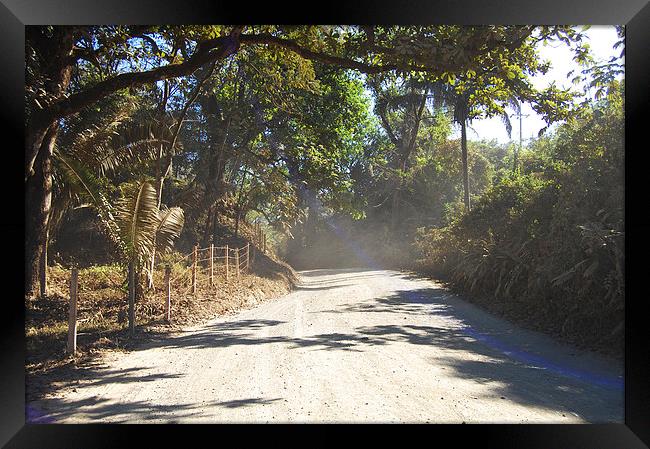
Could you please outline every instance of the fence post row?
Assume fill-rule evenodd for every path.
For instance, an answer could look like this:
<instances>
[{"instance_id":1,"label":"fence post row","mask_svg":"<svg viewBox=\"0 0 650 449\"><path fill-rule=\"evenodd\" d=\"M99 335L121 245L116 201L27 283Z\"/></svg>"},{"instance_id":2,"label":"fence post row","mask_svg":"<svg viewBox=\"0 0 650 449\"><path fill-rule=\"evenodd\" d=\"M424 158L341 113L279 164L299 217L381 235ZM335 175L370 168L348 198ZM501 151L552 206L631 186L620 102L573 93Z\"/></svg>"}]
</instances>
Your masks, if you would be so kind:
<instances>
[{"instance_id":1,"label":"fence post row","mask_svg":"<svg viewBox=\"0 0 650 449\"><path fill-rule=\"evenodd\" d=\"M192 293L196 295L196 276L197 262L198 244L194 245L193 254L192 275Z\"/></svg>"},{"instance_id":2,"label":"fence post row","mask_svg":"<svg viewBox=\"0 0 650 449\"><path fill-rule=\"evenodd\" d=\"M68 328L67 353L72 354L76 353L77 325L77 307L78 285L78 269L73 267L71 272L70 287L69 315Z\"/></svg>"},{"instance_id":3,"label":"fence post row","mask_svg":"<svg viewBox=\"0 0 650 449\"><path fill-rule=\"evenodd\" d=\"M67 353L72 354L76 353L77 331L77 312L78 290L78 268L72 268L70 282L69 315L68 324ZM128 269L129 311L129 329L132 336L135 330L135 293L136 288L135 277L135 268L133 263L130 263ZM166 300L165 305L165 320L170 323L171 317L171 267L167 266L165 269L164 279ZM239 248L234 248L236 276L239 278L241 274L240 265L240 251L245 250L245 271L249 272L251 261L251 253L250 242L245 247ZM197 286L198 243L193 247L192 258L192 293L196 294ZM214 285L214 244L210 244L210 286ZM230 249L228 245L225 246L225 262L226 280L229 280L229 259ZM266 242L265 235L261 234L265 237L262 241L264 247Z\"/></svg>"},{"instance_id":4,"label":"fence post row","mask_svg":"<svg viewBox=\"0 0 650 449\"><path fill-rule=\"evenodd\" d=\"M238 248L236 249L235 250L235 257L236 275L238 279L240 276L239 256L239 248Z\"/></svg>"},{"instance_id":5,"label":"fence post row","mask_svg":"<svg viewBox=\"0 0 650 449\"><path fill-rule=\"evenodd\" d=\"M165 317L167 322L171 321L170 320L171 304L171 287L170 283L171 269L169 266L165 268L165 278L166 294Z\"/></svg>"},{"instance_id":6,"label":"fence post row","mask_svg":"<svg viewBox=\"0 0 650 449\"><path fill-rule=\"evenodd\" d=\"M225 267L226 281L230 280L229 279L229 248L227 244L225 247Z\"/></svg>"},{"instance_id":7,"label":"fence post row","mask_svg":"<svg viewBox=\"0 0 650 449\"><path fill-rule=\"evenodd\" d=\"M210 286L213 286L214 282L213 283L214 271L214 246L211 242L210 247Z\"/></svg>"}]
</instances>

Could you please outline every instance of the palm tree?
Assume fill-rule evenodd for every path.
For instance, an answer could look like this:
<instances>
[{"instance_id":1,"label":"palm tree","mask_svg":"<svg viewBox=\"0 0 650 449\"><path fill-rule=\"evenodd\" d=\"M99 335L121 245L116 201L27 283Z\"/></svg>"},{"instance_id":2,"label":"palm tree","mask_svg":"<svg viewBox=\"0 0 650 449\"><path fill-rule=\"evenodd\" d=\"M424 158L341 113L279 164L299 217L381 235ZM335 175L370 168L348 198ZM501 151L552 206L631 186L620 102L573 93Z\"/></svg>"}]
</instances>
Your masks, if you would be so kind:
<instances>
[{"instance_id":1,"label":"palm tree","mask_svg":"<svg viewBox=\"0 0 650 449\"><path fill-rule=\"evenodd\" d=\"M449 94L454 102L454 121L460 125L461 129L461 152L463 176L464 204L467 211L471 210L469 183L468 151L467 148L467 134L466 129L473 116L473 112L470 103L470 97L473 92L473 89L468 89L465 93L459 94L452 91ZM507 100L507 104L519 115L521 115L521 103L514 94L509 94ZM504 109L500 116L510 139L512 131L512 126L508 112ZM517 158L518 154L515 149L513 171L515 171L517 166Z\"/></svg>"},{"instance_id":2,"label":"palm tree","mask_svg":"<svg viewBox=\"0 0 650 449\"><path fill-rule=\"evenodd\" d=\"M120 173L130 175L137 173L138 166L158 159L160 147L172 141L169 126L149 123L125 123L130 111L119 108L99 125L90 127L82 123L77 126L84 130L76 133L75 126L69 127L54 152L54 173L56 193L50 225L53 229L60 223L63 216L72 208L90 207L96 212L109 238L115 246L122 262L128 267L129 294L129 327L133 333L135 323L134 310L136 283L147 261L152 259L156 251L163 253L173 247L174 240L180 235L184 222L184 211L178 207L169 208L161 204L158 191L147 179L124 183L119 186L120 196L112 205L111 185L105 175ZM42 257L41 292L45 289L46 280L45 273L46 252Z\"/></svg>"},{"instance_id":3,"label":"palm tree","mask_svg":"<svg viewBox=\"0 0 650 449\"><path fill-rule=\"evenodd\" d=\"M143 269L156 250L160 254L173 249L174 241L180 236L184 223L184 213L180 207L169 208L163 205L159 208L157 191L150 181L139 181L126 183L120 186L122 193L115 206L111 205L96 178L86 171L76 170L66 162L69 171L77 177L77 181L85 190L83 196L91 202L87 205L96 211L110 238L117 248L121 260L128 268L129 302L129 329L133 334L135 323L134 307L138 280Z\"/></svg>"},{"instance_id":4,"label":"palm tree","mask_svg":"<svg viewBox=\"0 0 650 449\"><path fill-rule=\"evenodd\" d=\"M137 283L143 269L156 250L159 254L171 249L176 239L180 236L184 223L184 214L182 209L178 207L168 208L164 206L158 207L158 197L156 188L148 181L126 183L122 187L123 195L117 202L116 211L112 229L116 230L117 238L123 251L123 259L128 265L129 303L129 328L132 335L134 333L135 321L135 313L134 309Z\"/></svg>"},{"instance_id":5,"label":"palm tree","mask_svg":"<svg viewBox=\"0 0 650 449\"><path fill-rule=\"evenodd\" d=\"M134 175L142 164L158 160L160 147L169 143L172 137L169 126L160 123L146 122L127 122L134 106L134 102L128 101L120 105L109 104L100 109L103 113L98 120L92 116L81 117L68 123L61 133L53 152L53 184L54 192L50 217L47 227L48 234L53 235L65 216L72 209L91 207L97 212L104 223L112 222L107 208L108 188L110 184L106 177L118 174L130 176ZM41 296L46 294L47 241L40 259L40 290ZM99 124L91 123L99 120ZM109 236L115 241L109 231Z\"/></svg>"},{"instance_id":6,"label":"palm tree","mask_svg":"<svg viewBox=\"0 0 650 449\"><path fill-rule=\"evenodd\" d=\"M469 110L469 94L456 94L454 108L454 120L461 125L461 148L462 170L463 182L464 200L464 204L467 211L471 210L469 186L468 150L467 149L467 134L466 130L468 121L470 117Z\"/></svg>"}]
</instances>

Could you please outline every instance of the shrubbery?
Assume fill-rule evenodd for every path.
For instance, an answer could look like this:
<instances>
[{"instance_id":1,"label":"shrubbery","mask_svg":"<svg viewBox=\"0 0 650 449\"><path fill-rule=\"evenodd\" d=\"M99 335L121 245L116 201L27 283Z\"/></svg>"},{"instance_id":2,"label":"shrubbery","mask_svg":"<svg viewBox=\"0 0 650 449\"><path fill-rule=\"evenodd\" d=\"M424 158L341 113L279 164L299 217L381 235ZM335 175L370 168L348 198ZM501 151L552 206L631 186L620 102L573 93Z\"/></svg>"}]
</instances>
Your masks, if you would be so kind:
<instances>
[{"instance_id":1,"label":"shrubbery","mask_svg":"<svg viewBox=\"0 0 650 449\"><path fill-rule=\"evenodd\" d=\"M441 228L420 229L415 243L421 267L442 276L458 289L478 295L489 293L489 301L501 304L504 311L517 315L536 327L545 329L590 346L620 350L623 334L624 287L623 158L623 114L622 89L614 84L606 99L579 117L559 129L554 136L538 140L522 159L522 171L515 174L501 174L476 202L470 212L451 212L448 226Z\"/></svg>"}]
</instances>

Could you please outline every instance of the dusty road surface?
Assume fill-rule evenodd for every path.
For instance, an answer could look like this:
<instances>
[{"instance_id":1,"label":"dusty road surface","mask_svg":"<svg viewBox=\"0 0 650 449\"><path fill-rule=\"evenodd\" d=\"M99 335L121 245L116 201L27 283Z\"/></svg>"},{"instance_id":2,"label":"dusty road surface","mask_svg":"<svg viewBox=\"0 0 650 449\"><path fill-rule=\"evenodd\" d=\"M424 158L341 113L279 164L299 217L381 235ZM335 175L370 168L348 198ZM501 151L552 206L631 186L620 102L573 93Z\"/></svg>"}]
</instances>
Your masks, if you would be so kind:
<instances>
[{"instance_id":1,"label":"dusty road surface","mask_svg":"<svg viewBox=\"0 0 650 449\"><path fill-rule=\"evenodd\" d=\"M302 286L293 293L229 317L215 319L206 325L145 344L131 353L113 354L102 367L91 369L78 384L58 390L51 398L28 405L28 418L33 422L209 423L224 422L340 422L543 423L623 422L622 365L562 346L543 336L522 330L490 315L452 295L433 282L395 271L351 270L317 270L301 272Z\"/></svg>"}]
</instances>

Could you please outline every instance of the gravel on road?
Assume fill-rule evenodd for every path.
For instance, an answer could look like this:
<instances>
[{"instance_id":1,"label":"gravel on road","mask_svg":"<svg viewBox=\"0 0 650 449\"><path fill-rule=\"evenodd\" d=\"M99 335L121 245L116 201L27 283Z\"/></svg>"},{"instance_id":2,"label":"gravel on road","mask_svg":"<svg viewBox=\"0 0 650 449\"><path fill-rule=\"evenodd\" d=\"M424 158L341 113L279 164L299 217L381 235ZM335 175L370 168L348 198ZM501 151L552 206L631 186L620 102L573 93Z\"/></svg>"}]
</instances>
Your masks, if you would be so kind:
<instances>
[{"instance_id":1,"label":"gravel on road","mask_svg":"<svg viewBox=\"0 0 650 449\"><path fill-rule=\"evenodd\" d=\"M623 423L623 364L561 344L543 335L519 328L468 303L434 282L406 273L381 270L348 269L302 271L300 284L292 293L228 317L221 317L174 334L144 343L131 352L108 354L101 366L90 368L79 382L56 391L43 400L27 404L30 422L104 423L347 422L469 423Z\"/></svg>"}]
</instances>

